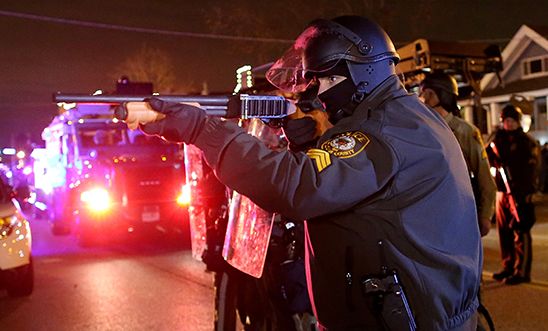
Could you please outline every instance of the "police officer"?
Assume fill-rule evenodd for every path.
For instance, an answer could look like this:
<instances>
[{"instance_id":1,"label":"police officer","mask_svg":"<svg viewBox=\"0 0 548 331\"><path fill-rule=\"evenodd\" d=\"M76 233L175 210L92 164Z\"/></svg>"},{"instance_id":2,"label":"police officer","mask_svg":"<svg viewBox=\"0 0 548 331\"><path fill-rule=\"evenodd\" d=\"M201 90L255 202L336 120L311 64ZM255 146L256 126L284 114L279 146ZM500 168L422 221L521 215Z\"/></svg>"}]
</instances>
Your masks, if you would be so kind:
<instances>
[{"instance_id":1,"label":"police officer","mask_svg":"<svg viewBox=\"0 0 548 331\"><path fill-rule=\"evenodd\" d=\"M497 197L496 215L503 270L493 274L494 280L503 281L509 285L513 285L525 282L530 282L531 265L532 261L531 229L536 220L534 205L532 201L532 195L536 192L537 170L539 159L539 147L535 140L523 131L520 123L522 115L520 108L511 105L506 105L501 112L502 128L496 131L492 143L488 148L489 154L493 159L492 163L504 172L505 178L498 172L496 179L499 190Z\"/></svg>"},{"instance_id":2,"label":"police officer","mask_svg":"<svg viewBox=\"0 0 548 331\"><path fill-rule=\"evenodd\" d=\"M414 95L408 94L395 73L395 66L399 58L389 37L380 26L366 18L355 16L344 16L329 20L316 20L298 37L293 46L273 67L268 75L269 80L280 88L296 91L317 83L319 99L325 104L333 127L325 132L309 152L272 151L232 122L208 116L201 109L188 105L170 103L155 99L150 100L151 107L166 115L165 119L141 126L145 132L162 136L167 140L193 144L202 149L207 161L222 182L251 199L263 208L297 220L306 220L306 263L310 295L315 313L321 326L330 330L414 330L416 325L420 330L475 330L478 289L482 256L473 194L465 162L457 142L452 136L446 124Z\"/></svg>"},{"instance_id":3,"label":"police officer","mask_svg":"<svg viewBox=\"0 0 548 331\"><path fill-rule=\"evenodd\" d=\"M424 102L442 116L453 132L458 141L462 151L471 177L475 195L478 212L478 217L480 232L482 236L488 235L491 225L491 220L494 214L496 194L496 186L490 171L490 166L479 129L472 124L460 118L460 111L457 104L458 88L456 80L450 75L443 73L432 73L426 75L425 79L421 82L421 88L419 96L424 100Z\"/></svg>"}]
</instances>

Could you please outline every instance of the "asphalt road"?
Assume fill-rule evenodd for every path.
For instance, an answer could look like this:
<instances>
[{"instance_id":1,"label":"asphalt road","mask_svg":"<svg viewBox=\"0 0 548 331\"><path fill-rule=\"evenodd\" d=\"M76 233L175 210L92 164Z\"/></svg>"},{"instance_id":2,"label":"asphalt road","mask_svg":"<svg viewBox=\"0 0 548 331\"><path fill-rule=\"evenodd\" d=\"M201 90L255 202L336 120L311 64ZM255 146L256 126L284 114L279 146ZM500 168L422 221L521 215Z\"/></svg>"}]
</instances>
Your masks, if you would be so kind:
<instances>
[{"instance_id":1,"label":"asphalt road","mask_svg":"<svg viewBox=\"0 0 548 331\"><path fill-rule=\"evenodd\" d=\"M533 249L532 282L528 284L523 284L511 286L505 285L492 280L492 274L501 269L498 237L495 226L483 240L484 247L483 302L492 315L497 330L506 331L541 331L548 330L548 198L548 194L543 196L538 196L538 202L536 206L537 222L532 229Z\"/></svg>"},{"instance_id":2,"label":"asphalt road","mask_svg":"<svg viewBox=\"0 0 548 331\"><path fill-rule=\"evenodd\" d=\"M95 248L79 248L73 236L51 236L46 221L33 221L32 225L35 266L35 291L29 298L11 299L0 290L0 330L6 331L47 330L184 330L211 331L214 309L212 275L204 272L204 264L192 259L188 247L168 240L159 235L150 237L131 237L129 241L117 241Z\"/></svg>"},{"instance_id":3,"label":"asphalt road","mask_svg":"<svg viewBox=\"0 0 548 331\"><path fill-rule=\"evenodd\" d=\"M187 245L167 240L160 235L148 237L136 236L127 241L115 240L108 244L91 248L80 248L72 236L51 236L46 221L32 221L33 249L35 261L35 291L29 298L11 299L0 290L0 331L51 330L174 330L211 331L214 315L212 274L204 272L204 264L192 259ZM497 233L495 228L483 239L484 249L484 270L483 301L493 317L497 330L507 331L536 330L548 330L548 214L548 196L541 196L537 205L537 222L532 231L533 236L534 258L531 284L509 286L493 281L490 276L500 268L500 262Z\"/></svg>"}]
</instances>

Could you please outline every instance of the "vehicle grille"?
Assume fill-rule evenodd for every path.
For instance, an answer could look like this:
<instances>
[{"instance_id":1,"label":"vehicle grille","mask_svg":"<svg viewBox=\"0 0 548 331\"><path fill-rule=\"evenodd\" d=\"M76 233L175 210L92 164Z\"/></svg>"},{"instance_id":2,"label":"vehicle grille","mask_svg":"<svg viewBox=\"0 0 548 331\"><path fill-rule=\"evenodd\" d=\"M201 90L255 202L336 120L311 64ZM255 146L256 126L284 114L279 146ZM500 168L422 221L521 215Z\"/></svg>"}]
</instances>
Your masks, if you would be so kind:
<instances>
[{"instance_id":1,"label":"vehicle grille","mask_svg":"<svg viewBox=\"0 0 548 331\"><path fill-rule=\"evenodd\" d=\"M165 203L174 202L180 191L185 181L183 168L176 169L171 165L169 166L126 167L121 173L121 178L119 178L121 194L126 196L128 205L158 204Z\"/></svg>"}]
</instances>

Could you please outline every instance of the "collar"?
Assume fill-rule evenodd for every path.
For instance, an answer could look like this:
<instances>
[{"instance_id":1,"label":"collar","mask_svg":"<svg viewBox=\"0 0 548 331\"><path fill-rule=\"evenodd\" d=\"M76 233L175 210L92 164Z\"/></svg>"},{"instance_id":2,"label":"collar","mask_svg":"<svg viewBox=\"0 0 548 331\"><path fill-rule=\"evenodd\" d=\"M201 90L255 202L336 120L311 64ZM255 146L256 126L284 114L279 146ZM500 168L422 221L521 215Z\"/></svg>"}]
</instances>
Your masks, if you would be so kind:
<instances>
[{"instance_id":1,"label":"collar","mask_svg":"<svg viewBox=\"0 0 548 331\"><path fill-rule=\"evenodd\" d=\"M357 110L366 109L375 109L388 100L397 98L403 96L408 95L408 93L404 86L401 82L398 76L394 74L390 76L372 91L358 107Z\"/></svg>"},{"instance_id":2,"label":"collar","mask_svg":"<svg viewBox=\"0 0 548 331\"><path fill-rule=\"evenodd\" d=\"M370 111L377 108L386 101L403 96L409 95L409 94L401 82L397 75L391 75L369 94L362 103L359 104L353 114L340 120L335 126L327 130L322 136L319 141L320 144L336 133L342 128L346 129L348 125L352 126L352 123L355 123L358 119L368 118Z\"/></svg>"},{"instance_id":3,"label":"collar","mask_svg":"<svg viewBox=\"0 0 548 331\"><path fill-rule=\"evenodd\" d=\"M449 111L447 115L443 117L446 123L450 123L453 119L454 117L455 116L451 113Z\"/></svg>"}]
</instances>

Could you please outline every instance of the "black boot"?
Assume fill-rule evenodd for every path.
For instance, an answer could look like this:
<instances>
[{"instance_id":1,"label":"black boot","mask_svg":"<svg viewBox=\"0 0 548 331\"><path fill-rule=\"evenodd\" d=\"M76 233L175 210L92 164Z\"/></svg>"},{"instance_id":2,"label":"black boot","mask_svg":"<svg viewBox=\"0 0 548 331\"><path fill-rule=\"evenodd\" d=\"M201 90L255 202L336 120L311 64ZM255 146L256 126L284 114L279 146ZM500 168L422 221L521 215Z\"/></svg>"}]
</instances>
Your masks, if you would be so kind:
<instances>
[{"instance_id":1,"label":"black boot","mask_svg":"<svg viewBox=\"0 0 548 331\"><path fill-rule=\"evenodd\" d=\"M506 278L503 282L507 285L516 285L522 283L528 283L531 281L530 277L523 276L516 274Z\"/></svg>"},{"instance_id":2,"label":"black boot","mask_svg":"<svg viewBox=\"0 0 548 331\"><path fill-rule=\"evenodd\" d=\"M513 275L513 272L505 269L503 269L503 270L493 274L492 278L495 280L500 281L504 280L504 279Z\"/></svg>"}]
</instances>

